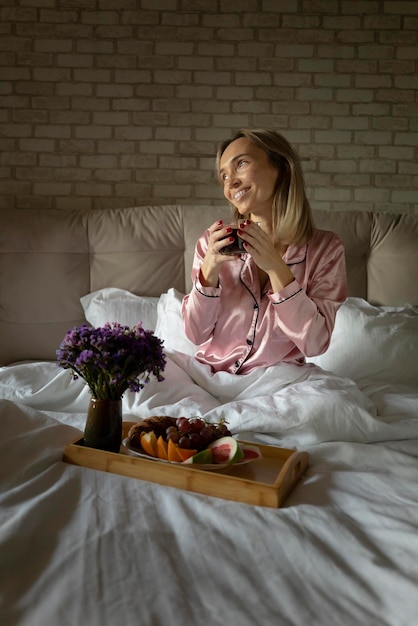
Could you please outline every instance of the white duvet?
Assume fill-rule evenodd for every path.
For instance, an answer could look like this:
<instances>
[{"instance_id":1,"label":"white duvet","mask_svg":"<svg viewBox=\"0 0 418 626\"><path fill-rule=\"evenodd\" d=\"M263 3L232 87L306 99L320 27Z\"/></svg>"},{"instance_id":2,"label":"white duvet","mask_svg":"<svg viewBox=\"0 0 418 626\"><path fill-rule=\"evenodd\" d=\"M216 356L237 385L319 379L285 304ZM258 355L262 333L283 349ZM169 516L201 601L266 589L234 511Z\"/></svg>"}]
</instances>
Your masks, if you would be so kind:
<instances>
[{"instance_id":1,"label":"white duvet","mask_svg":"<svg viewBox=\"0 0 418 626\"><path fill-rule=\"evenodd\" d=\"M90 394L82 381L72 381L68 372L49 362L20 364L0 369L0 617L1 626L254 626L301 626L412 626L418 622L418 389L369 381L361 389L354 381L324 371L312 364L301 367L281 365L240 377L224 373L213 374L186 355L169 349L164 383L150 382L140 394L127 394L123 401L124 419L133 420L155 414L200 415L215 421L225 416L232 431L251 439L309 451L310 466L281 509L255 507L62 463L63 448L83 429Z\"/></svg>"},{"instance_id":2,"label":"white duvet","mask_svg":"<svg viewBox=\"0 0 418 626\"><path fill-rule=\"evenodd\" d=\"M400 394L391 394L392 405L389 411L384 398L388 385L368 385L368 396L353 380L335 375L312 364L302 366L280 364L239 376L223 372L212 373L209 368L187 355L173 350L166 350L167 362L163 383L152 379L139 394L125 393L123 400L124 419L134 421L153 415L191 416L198 415L210 421L226 420L232 432L244 437L287 447L299 447L327 441L365 442L418 438L418 419L411 419L411 415L418 415L418 399L415 393L408 394L408 387L398 386ZM20 364L0 369L0 397L54 414L69 414L64 420L83 430L90 395L82 380L72 380L69 371L58 368L54 362Z\"/></svg>"}]
</instances>

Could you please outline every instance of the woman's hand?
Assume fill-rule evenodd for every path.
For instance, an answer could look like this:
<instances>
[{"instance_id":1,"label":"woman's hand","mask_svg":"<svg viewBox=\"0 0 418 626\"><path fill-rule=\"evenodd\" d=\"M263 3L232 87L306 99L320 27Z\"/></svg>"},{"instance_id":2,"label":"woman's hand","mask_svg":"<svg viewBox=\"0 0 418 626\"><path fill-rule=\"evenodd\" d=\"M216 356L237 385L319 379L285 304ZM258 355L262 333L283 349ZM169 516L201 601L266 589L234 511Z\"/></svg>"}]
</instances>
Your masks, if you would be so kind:
<instances>
[{"instance_id":1,"label":"woman's hand","mask_svg":"<svg viewBox=\"0 0 418 626\"><path fill-rule=\"evenodd\" d=\"M294 280L294 276L286 264L283 260L282 256L285 252L285 248L280 250L276 247L267 233L257 224L248 220L244 220L239 223L240 229L237 234L245 241L244 246L246 250L253 258L257 266L262 270L268 274L273 292L279 291Z\"/></svg>"},{"instance_id":2,"label":"woman's hand","mask_svg":"<svg viewBox=\"0 0 418 626\"><path fill-rule=\"evenodd\" d=\"M220 220L209 226L209 234L208 246L200 271L200 280L203 286L218 286L220 268L223 263L233 260L236 256L226 256L219 251L235 239L230 236L232 229Z\"/></svg>"}]
</instances>

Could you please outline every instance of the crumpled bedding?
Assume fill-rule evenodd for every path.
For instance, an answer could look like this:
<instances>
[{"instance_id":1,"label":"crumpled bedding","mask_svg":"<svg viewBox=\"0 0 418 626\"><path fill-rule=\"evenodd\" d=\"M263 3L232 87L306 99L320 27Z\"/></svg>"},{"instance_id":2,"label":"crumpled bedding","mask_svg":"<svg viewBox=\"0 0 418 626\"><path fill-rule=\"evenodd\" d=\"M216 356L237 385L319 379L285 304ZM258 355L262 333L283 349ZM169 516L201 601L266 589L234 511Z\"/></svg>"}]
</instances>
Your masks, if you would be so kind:
<instances>
[{"instance_id":1,"label":"crumpled bedding","mask_svg":"<svg viewBox=\"0 0 418 626\"><path fill-rule=\"evenodd\" d=\"M61 458L65 445L76 437L84 425L90 394L82 381L72 381L68 372L51 363L26 363L0 369L0 622L2 626L87 625L92 626L159 626L261 624L329 626L406 626L415 623L418 612L418 389L375 382L361 388L351 380L338 377L312 365L301 368L276 366L244 377L214 375L182 353L169 352L164 383L151 382L140 394L127 394L123 401L124 418L130 421L154 414L187 415L200 414L214 421L226 416L231 430L256 440L309 451L310 467L280 509L253 506L192 493L64 463Z\"/></svg>"},{"instance_id":2,"label":"crumpled bedding","mask_svg":"<svg viewBox=\"0 0 418 626\"><path fill-rule=\"evenodd\" d=\"M370 395L372 390L376 396L376 386L368 384L369 395L350 378L343 378L312 364L301 366L283 363L238 376L225 372L214 373L207 367L186 354L169 349L163 383L152 379L140 393L126 393L123 398L123 413L132 421L153 415L191 416L199 415L212 422L225 419L232 432L246 438L288 447L297 447L330 441L373 442L418 437L418 420L408 418L418 412L417 394L410 395L406 416L395 419L399 408L395 403L393 420L387 415L379 415L378 400ZM62 370L53 362L18 364L0 369L0 397L51 412L81 414L67 420L82 429L90 397L87 387L81 379L73 381L68 370ZM403 400L408 388L399 386L398 403Z\"/></svg>"}]
</instances>

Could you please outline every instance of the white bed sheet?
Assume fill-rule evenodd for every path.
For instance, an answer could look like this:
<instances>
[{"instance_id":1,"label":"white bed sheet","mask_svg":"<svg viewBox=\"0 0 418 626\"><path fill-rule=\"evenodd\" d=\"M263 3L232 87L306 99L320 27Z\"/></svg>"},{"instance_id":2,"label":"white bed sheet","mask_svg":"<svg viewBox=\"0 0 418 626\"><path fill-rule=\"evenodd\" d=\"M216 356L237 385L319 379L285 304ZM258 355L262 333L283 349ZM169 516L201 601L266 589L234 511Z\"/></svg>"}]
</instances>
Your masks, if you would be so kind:
<instances>
[{"instance_id":1,"label":"white bed sheet","mask_svg":"<svg viewBox=\"0 0 418 626\"><path fill-rule=\"evenodd\" d=\"M311 466L281 509L257 507L199 495L62 463L63 448L83 429L89 396L85 386L51 363L17 365L0 369L0 622L2 626L147 625L299 625L305 623L321 626L406 626L415 623L418 610L418 389L368 382L362 390L350 380L325 373L315 366L270 368L251 377L214 377L183 354L170 352L165 383L150 383L141 394L130 394L123 400L126 420L158 413L178 415L199 413L215 419L226 415L232 429L260 441L308 450ZM274 399L266 392L274 385Z\"/></svg>"}]
</instances>

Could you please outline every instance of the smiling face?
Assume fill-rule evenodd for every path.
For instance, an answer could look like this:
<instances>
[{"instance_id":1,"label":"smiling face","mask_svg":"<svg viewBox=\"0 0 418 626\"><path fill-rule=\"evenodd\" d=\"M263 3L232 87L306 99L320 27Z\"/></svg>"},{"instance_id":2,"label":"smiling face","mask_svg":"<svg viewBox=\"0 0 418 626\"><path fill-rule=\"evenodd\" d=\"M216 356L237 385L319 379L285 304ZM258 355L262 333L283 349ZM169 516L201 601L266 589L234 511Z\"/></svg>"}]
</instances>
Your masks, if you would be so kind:
<instances>
[{"instance_id":1,"label":"smiling face","mask_svg":"<svg viewBox=\"0 0 418 626\"><path fill-rule=\"evenodd\" d=\"M219 163L219 177L222 185L225 198L236 207L241 215L250 215L271 219L273 199L278 175L278 171L270 162L265 152L245 137L240 137L228 145L221 157Z\"/></svg>"}]
</instances>

